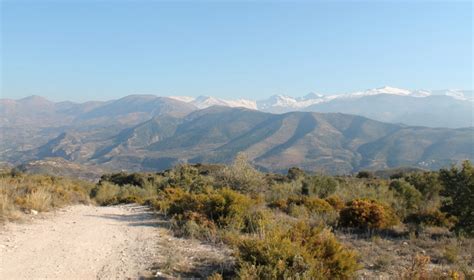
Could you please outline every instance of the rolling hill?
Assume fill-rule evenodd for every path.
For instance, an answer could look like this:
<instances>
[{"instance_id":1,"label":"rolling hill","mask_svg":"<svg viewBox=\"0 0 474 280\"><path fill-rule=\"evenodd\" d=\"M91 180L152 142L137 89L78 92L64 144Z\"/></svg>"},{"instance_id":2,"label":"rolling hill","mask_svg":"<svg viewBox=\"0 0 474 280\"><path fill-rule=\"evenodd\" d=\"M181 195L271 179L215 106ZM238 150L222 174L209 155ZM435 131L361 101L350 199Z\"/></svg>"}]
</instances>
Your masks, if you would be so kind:
<instances>
[{"instance_id":1,"label":"rolling hill","mask_svg":"<svg viewBox=\"0 0 474 280\"><path fill-rule=\"evenodd\" d=\"M18 100L6 99L0 99L0 161L17 161L22 158L24 153L46 144L54 138L63 133L73 133L94 142L100 142L114 136L123 130L139 124L158 116L166 116L183 117L198 108L188 103L169 98L146 95L132 95L120 99L104 102L87 102L83 103L63 102L53 102L38 96L32 96Z\"/></svg>"},{"instance_id":2,"label":"rolling hill","mask_svg":"<svg viewBox=\"0 0 474 280\"><path fill-rule=\"evenodd\" d=\"M379 169L406 166L433 169L452 164L465 159L474 160L474 128L457 129L417 127L379 122L360 116L337 113L292 112L284 114L273 114L242 108L232 108L216 106L193 112L184 117L159 116L130 128L124 129L115 136L102 141L91 140L87 137L61 135L47 144L31 151L31 159L40 159L45 156L59 156L78 163L101 165L108 169L145 170L153 170L164 169L181 162L198 162L221 163L229 162L240 152L244 152L255 165L264 170L282 172L293 166L297 166L306 170L334 173L349 173L364 169Z\"/></svg>"}]
</instances>

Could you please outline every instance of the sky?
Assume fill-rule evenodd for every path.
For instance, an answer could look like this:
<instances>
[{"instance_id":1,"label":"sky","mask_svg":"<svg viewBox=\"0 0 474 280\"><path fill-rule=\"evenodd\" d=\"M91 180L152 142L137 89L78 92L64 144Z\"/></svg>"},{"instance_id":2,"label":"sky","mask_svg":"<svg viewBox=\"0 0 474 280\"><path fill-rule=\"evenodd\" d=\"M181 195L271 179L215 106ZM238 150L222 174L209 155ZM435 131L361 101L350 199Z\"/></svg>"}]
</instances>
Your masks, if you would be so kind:
<instances>
[{"instance_id":1,"label":"sky","mask_svg":"<svg viewBox=\"0 0 474 280\"><path fill-rule=\"evenodd\" d=\"M473 2L447 1L443 2L423 1L288 1L177 1L171 2L138 0L120 1L72 1L65 0L47 1L1 0L0 83L1 97L16 99L31 95L39 95L56 101L65 100L77 101L114 99L131 94L180 95L192 96L207 95L224 98L239 98L262 99L274 94L302 96L310 92L330 94L358 91L387 85L412 89L473 89Z\"/></svg>"}]
</instances>

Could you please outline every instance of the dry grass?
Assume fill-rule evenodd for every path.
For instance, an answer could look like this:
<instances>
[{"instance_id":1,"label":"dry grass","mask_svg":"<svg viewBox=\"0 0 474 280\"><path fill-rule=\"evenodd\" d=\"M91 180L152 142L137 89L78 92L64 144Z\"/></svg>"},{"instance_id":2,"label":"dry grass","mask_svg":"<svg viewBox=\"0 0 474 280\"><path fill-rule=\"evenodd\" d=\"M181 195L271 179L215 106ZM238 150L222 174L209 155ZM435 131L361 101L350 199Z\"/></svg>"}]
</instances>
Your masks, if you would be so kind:
<instances>
[{"instance_id":1,"label":"dry grass","mask_svg":"<svg viewBox=\"0 0 474 280\"><path fill-rule=\"evenodd\" d=\"M14 206L14 204L10 197L5 193L1 192L0 193L0 222L1 222L8 219L17 219L19 215L19 213Z\"/></svg>"},{"instance_id":2,"label":"dry grass","mask_svg":"<svg viewBox=\"0 0 474 280\"><path fill-rule=\"evenodd\" d=\"M91 184L81 181L44 175L33 175L4 173L0 175L0 221L5 221L17 219L21 217L21 213L29 212L33 210L40 212L48 211L54 208L76 203L89 203L89 193L92 186Z\"/></svg>"},{"instance_id":3,"label":"dry grass","mask_svg":"<svg viewBox=\"0 0 474 280\"><path fill-rule=\"evenodd\" d=\"M29 194L28 194L25 199L24 206L23 204L24 207L29 209L33 209L40 212L44 212L50 210L52 203L53 199L50 190L46 189L39 189Z\"/></svg>"},{"instance_id":4,"label":"dry grass","mask_svg":"<svg viewBox=\"0 0 474 280\"><path fill-rule=\"evenodd\" d=\"M457 279L450 276L453 275L459 275L460 279L473 279L473 257L474 239L460 238L453 235L439 238L435 235L425 234L419 237L400 236L396 237L377 235L369 237L358 234L337 232L337 237L349 246L357 250L360 255L360 259L364 267L358 274L358 279Z\"/></svg>"}]
</instances>

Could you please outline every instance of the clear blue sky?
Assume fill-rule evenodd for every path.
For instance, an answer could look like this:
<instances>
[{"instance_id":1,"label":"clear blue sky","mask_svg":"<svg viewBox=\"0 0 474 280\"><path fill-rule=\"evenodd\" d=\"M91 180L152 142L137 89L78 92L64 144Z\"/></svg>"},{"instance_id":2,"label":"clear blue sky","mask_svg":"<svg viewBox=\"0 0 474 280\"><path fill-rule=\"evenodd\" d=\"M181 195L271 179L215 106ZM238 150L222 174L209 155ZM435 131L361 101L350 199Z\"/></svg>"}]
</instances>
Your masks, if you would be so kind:
<instances>
[{"instance_id":1,"label":"clear blue sky","mask_svg":"<svg viewBox=\"0 0 474 280\"><path fill-rule=\"evenodd\" d=\"M54 100L102 100L140 93L163 95L211 95L225 98L238 97L258 99L281 93L299 97L310 92L335 93L367 89L386 85L418 89L473 88L473 2L390 1L308 2L219 2L101 1L2 1L1 83L2 97L18 98L34 94L44 96Z\"/></svg>"}]
</instances>

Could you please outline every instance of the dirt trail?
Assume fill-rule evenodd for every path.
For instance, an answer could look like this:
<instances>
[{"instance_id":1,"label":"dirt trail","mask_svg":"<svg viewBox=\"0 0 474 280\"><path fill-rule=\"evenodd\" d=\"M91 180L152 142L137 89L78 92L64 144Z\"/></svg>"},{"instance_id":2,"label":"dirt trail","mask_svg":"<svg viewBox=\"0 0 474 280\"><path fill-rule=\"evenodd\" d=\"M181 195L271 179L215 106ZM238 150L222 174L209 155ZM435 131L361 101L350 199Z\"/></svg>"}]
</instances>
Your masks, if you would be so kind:
<instances>
[{"instance_id":1,"label":"dirt trail","mask_svg":"<svg viewBox=\"0 0 474 280\"><path fill-rule=\"evenodd\" d=\"M103 207L79 205L66 208L26 223L11 223L0 229L0 279L135 279L152 277L159 271L160 278L170 278L178 270L193 276L199 276L200 271L194 271L194 266L199 265L201 270L206 270L206 263L210 266L223 261L226 257L221 250L195 241L173 238L167 228L167 222L158 218L145 207L134 205Z\"/></svg>"}]
</instances>

